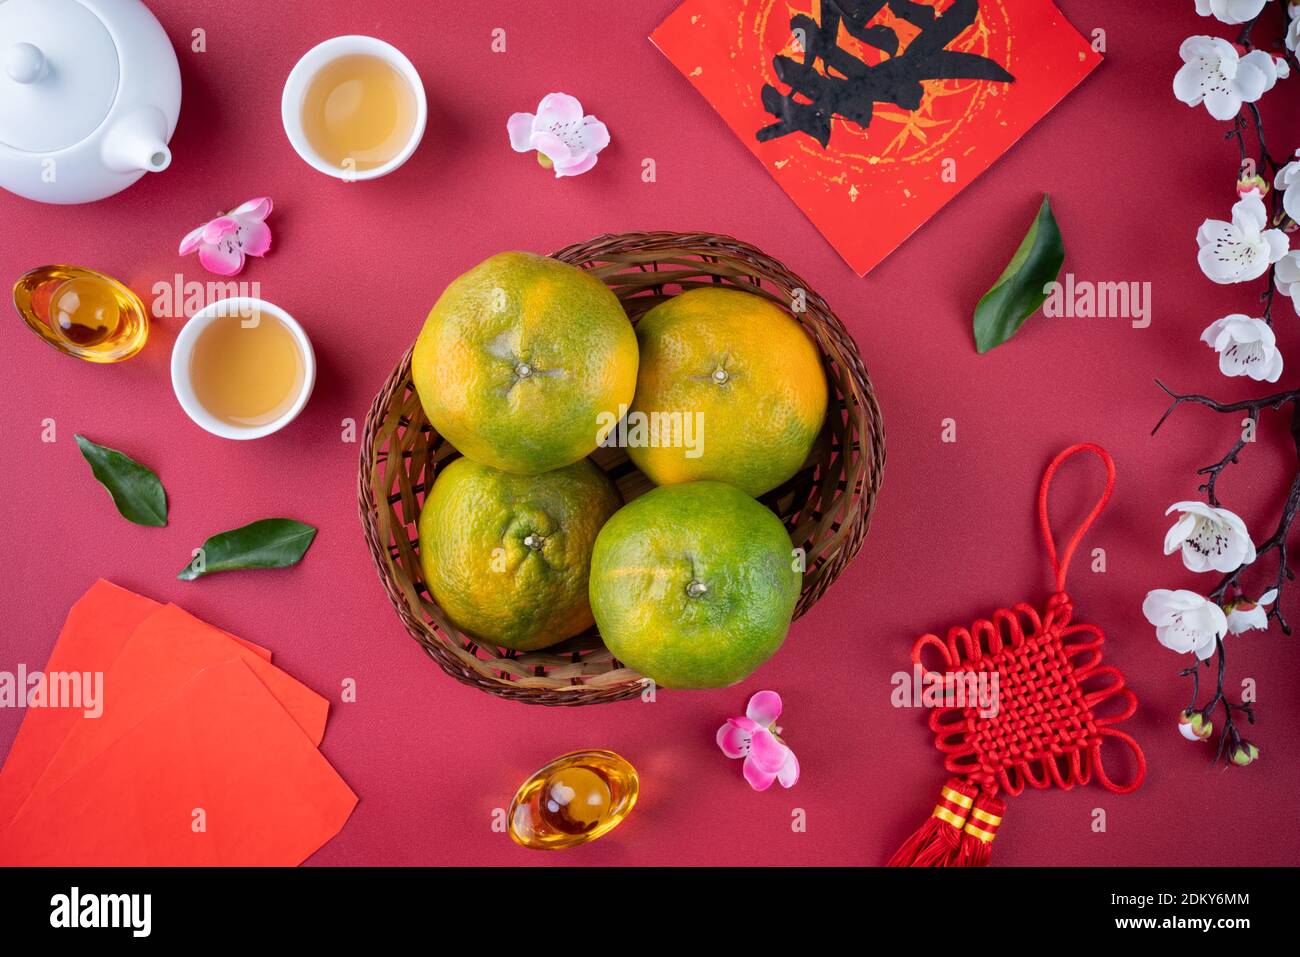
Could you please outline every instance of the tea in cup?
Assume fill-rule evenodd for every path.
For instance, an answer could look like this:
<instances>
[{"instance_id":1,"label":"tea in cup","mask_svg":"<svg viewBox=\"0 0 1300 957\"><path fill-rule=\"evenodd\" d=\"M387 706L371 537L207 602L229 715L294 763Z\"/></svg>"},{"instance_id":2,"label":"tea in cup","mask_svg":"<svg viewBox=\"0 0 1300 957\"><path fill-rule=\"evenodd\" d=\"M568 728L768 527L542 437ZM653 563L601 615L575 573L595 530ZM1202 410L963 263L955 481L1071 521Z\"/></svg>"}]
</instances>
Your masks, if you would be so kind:
<instances>
[{"instance_id":1,"label":"tea in cup","mask_svg":"<svg viewBox=\"0 0 1300 957\"><path fill-rule=\"evenodd\" d=\"M282 121L293 147L308 164L329 175L349 181L377 178L401 166L417 148L427 120L427 102L421 79L410 61L392 45L368 36L343 36L324 41L306 53L292 69L282 95Z\"/></svg>"},{"instance_id":2,"label":"tea in cup","mask_svg":"<svg viewBox=\"0 0 1300 957\"><path fill-rule=\"evenodd\" d=\"M194 422L214 435L234 439L252 439L275 432L292 421L306 404L315 382L315 359L311 344L301 326L285 311L263 300L248 297L216 301L198 312L183 327L172 350L171 373L174 391L184 411Z\"/></svg>"}]
</instances>

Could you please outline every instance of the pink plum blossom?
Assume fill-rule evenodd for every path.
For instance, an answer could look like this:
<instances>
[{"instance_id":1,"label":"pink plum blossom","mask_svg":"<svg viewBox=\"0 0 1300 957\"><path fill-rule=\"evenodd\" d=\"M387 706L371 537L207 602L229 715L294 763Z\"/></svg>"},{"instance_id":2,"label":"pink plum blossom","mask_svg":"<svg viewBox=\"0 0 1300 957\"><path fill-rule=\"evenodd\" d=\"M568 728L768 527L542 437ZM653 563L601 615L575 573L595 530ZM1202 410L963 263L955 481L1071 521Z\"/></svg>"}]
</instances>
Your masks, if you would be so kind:
<instances>
[{"instance_id":1,"label":"pink plum blossom","mask_svg":"<svg viewBox=\"0 0 1300 957\"><path fill-rule=\"evenodd\" d=\"M747 707L746 715L731 718L717 731L716 740L721 750L730 758L744 758L743 773L746 780L755 791L764 791L776 780L785 788L791 788L799 779L799 764L793 752L779 737L780 729L776 724L782 709L781 698L775 691L763 690L752 696Z\"/></svg>"},{"instance_id":2,"label":"pink plum blossom","mask_svg":"<svg viewBox=\"0 0 1300 957\"><path fill-rule=\"evenodd\" d=\"M205 269L218 275L229 276L237 274L242 270L246 256L264 256L271 246L271 231L264 221L272 210L272 200L266 196L249 201L193 230L180 242L179 253L184 256L197 250L200 262Z\"/></svg>"}]
</instances>

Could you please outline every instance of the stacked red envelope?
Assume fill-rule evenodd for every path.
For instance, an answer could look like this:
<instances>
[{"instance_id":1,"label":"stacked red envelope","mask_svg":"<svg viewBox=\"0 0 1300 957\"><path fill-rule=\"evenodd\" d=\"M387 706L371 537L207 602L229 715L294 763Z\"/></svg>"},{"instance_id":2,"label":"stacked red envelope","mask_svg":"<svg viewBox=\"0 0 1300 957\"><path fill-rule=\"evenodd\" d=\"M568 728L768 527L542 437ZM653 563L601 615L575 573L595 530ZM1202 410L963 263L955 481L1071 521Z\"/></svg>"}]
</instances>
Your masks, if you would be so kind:
<instances>
[{"instance_id":1,"label":"stacked red envelope","mask_svg":"<svg viewBox=\"0 0 1300 957\"><path fill-rule=\"evenodd\" d=\"M0 775L0 865L298 865L340 831L358 799L319 751L329 702L271 664L271 652L198 620L175 605L163 605L100 580L73 607L43 674L48 699L31 701ZM77 681L102 681L98 700L69 708L52 693L58 680L66 688Z\"/></svg>"}]
</instances>

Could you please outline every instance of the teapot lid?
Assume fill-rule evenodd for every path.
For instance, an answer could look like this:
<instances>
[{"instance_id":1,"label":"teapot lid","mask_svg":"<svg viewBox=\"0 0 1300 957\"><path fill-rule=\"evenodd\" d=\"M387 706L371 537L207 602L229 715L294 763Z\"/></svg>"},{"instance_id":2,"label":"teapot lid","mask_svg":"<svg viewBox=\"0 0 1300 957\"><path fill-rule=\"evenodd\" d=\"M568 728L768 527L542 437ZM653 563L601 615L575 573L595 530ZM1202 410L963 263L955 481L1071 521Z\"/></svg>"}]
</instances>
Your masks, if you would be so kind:
<instances>
[{"instance_id":1,"label":"teapot lid","mask_svg":"<svg viewBox=\"0 0 1300 957\"><path fill-rule=\"evenodd\" d=\"M90 136L106 119L117 94L120 67L117 47L100 17L76 0L0 0L0 145L27 152L52 153L78 143Z\"/></svg>"}]
</instances>

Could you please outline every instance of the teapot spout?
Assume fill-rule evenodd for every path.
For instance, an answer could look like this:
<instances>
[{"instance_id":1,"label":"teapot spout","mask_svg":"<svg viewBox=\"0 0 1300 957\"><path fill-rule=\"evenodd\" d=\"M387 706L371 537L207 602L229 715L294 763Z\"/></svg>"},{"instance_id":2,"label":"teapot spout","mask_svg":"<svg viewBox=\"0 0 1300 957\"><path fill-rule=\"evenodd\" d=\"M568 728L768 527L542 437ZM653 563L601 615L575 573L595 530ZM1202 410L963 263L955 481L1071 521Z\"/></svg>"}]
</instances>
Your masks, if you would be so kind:
<instances>
[{"instance_id":1,"label":"teapot spout","mask_svg":"<svg viewBox=\"0 0 1300 957\"><path fill-rule=\"evenodd\" d=\"M153 107L141 107L112 122L103 140L102 155L105 165L120 173L147 172L161 172L169 167L172 156L167 144L166 119L161 111Z\"/></svg>"}]
</instances>

